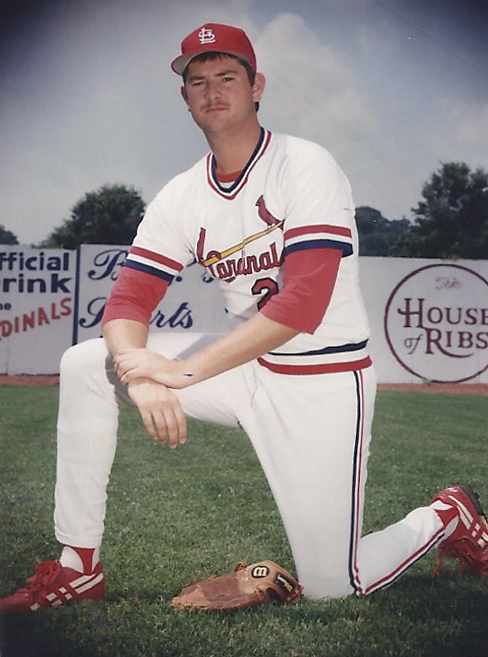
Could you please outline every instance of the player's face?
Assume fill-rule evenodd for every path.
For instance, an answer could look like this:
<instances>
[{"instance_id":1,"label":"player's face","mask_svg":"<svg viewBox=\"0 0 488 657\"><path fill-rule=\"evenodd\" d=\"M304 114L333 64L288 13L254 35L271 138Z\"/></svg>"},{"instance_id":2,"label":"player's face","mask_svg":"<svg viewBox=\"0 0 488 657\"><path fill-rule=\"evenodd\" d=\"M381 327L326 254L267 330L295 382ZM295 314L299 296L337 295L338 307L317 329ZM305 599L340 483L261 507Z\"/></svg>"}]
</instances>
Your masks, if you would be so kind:
<instances>
[{"instance_id":1,"label":"player's face","mask_svg":"<svg viewBox=\"0 0 488 657\"><path fill-rule=\"evenodd\" d=\"M223 56L215 60L190 62L188 66L186 81L182 89L182 94L197 125L209 136L231 130L245 128L248 124L256 121L255 102L259 102L264 88L264 77L258 73L254 85L250 85L246 69L235 58Z\"/></svg>"}]
</instances>

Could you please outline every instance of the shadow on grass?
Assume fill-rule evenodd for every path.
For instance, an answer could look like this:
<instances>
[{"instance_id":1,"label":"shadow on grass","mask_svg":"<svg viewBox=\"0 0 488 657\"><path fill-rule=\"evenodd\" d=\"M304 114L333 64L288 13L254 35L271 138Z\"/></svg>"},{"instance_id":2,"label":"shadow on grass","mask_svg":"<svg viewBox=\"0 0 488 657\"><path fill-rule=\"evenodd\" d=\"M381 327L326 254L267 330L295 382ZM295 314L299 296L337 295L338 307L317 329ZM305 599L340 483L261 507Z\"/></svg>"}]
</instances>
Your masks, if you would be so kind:
<instances>
[{"instance_id":1,"label":"shadow on grass","mask_svg":"<svg viewBox=\"0 0 488 657\"><path fill-rule=\"evenodd\" d=\"M97 603L83 603L72 607L42 612L28 616L13 615L2 618L1 657L218 657L279 657L382 657L388 655L399 657L485 657L488 640L486 583L484 578L466 576L459 580L454 571L448 571L441 579L433 580L426 574L410 574L394 587L367 598L312 602L304 600L290 605L273 605L240 612L210 614L203 612L178 612L171 609L169 598L153 590L129 591L117 590L110 592L107 600Z\"/></svg>"}]
</instances>

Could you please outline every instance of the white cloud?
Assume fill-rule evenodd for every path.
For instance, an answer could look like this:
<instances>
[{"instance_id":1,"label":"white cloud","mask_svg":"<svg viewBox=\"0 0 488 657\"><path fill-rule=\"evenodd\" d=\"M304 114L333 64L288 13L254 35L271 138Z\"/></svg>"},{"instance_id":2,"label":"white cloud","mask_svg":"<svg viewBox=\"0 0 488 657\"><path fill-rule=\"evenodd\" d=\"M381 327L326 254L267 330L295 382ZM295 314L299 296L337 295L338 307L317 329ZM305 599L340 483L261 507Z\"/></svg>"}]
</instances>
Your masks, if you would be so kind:
<instances>
[{"instance_id":1,"label":"white cloud","mask_svg":"<svg viewBox=\"0 0 488 657\"><path fill-rule=\"evenodd\" d=\"M484 149L485 158L488 157L488 103L477 103L462 101L454 104L451 109L452 117L456 124L455 139L460 144L468 146L473 146Z\"/></svg>"},{"instance_id":2,"label":"white cloud","mask_svg":"<svg viewBox=\"0 0 488 657\"><path fill-rule=\"evenodd\" d=\"M336 152L344 152L362 131L374 129L375 121L367 98L359 91L353 72L333 50L322 44L302 18L292 13L279 14L263 31L256 42L258 65L267 76L267 90L262 104L264 115L273 117L273 128L317 141Z\"/></svg>"},{"instance_id":3,"label":"white cloud","mask_svg":"<svg viewBox=\"0 0 488 657\"><path fill-rule=\"evenodd\" d=\"M352 183L354 196L358 205L371 205L381 210L391 219L398 218L410 211L417 189L407 188L405 171L411 164L405 162L405 151L397 152L381 112L382 106L370 91L337 47L333 49L322 43L306 22L298 15L282 13L264 28L256 42L258 65L266 75L268 83L261 110L263 123L272 129L316 141L328 149L337 160Z\"/></svg>"},{"instance_id":4,"label":"white cloud","mask_svg":"<svg viewBox=\"0 0 488 657\"><path fill-rule=\"evenodd\" d=\"M459 161L464 161L472 168L482 167L488 169L488 103L482 103L474 101L462 100L456 98L444 99L439 105L439 114L442 118L438 125L434 127L429 139L429 150L436 153L438 162Z\"/></svg>"}]
</instances>

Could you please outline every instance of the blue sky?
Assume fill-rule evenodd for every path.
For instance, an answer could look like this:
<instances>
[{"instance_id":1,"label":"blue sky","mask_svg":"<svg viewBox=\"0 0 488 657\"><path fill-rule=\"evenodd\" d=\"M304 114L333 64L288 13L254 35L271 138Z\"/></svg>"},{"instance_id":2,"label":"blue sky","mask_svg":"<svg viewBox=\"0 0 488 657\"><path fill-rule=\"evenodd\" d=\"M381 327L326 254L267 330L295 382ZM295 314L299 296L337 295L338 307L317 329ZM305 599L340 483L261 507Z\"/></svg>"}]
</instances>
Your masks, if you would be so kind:
<instances>
[{"instance_id":1,"label":"blue sky","mask_svg":"<svg viewBox=\"0 0 488 657\"><path fill-rule=\"evenodd\" d=\"M180 79L168 69L184 35L205 22L222 22L242 26L254 43L260 68L267 77L267 86L260 112L261 123L270 129L315 140L332 152L352 182L356 204L374 206L390 219L412 218L411 210L421 198L422 185L444 161L465 161L471 168L488 167L488 2L484 0L267 0L41 0L4 0L0 12L0 222L26 244L39 242L68 217L72 206L88 192L113 183L134 185L147 203L170 178L188 167L208 150L206 143L185 109L179 94Z\"/></svg>"}]
</instances>

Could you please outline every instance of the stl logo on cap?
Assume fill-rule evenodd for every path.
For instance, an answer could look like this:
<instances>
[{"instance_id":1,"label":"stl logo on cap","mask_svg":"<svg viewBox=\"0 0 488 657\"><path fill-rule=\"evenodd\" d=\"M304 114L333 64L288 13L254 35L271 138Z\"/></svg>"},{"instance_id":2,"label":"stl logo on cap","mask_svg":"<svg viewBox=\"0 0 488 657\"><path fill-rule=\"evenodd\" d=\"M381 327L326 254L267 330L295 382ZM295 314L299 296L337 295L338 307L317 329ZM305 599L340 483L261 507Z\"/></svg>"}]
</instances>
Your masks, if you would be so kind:
<instances>
[{"instance_id":1,"label":"stl logo on cap","mask_svg":"<svg viewBox=\"0 0 488 657\"><path fill-rule=\"evenodd\" d=\"M211 28L203 27L198 34L199 40L202 45L211 43L215 43L216 39L216 37L212 29Z\"/></svg>"},{"instance_id":2,"label":"stl logo on cap","mask_svg":"<svg viewBox=\"0 0 488 657\"><path fill-rule=\"evenodd\" d=\"M214 23L208 23L196 29L184 38L181 44L181 54L172 61L171 67L175 73L182 75L190 61L195 57L201 54L212 52L231 55L247 62L253 71L256 72L256 57L251 43L243 30L232 26Z\"/></svg>"}]
</instances>

